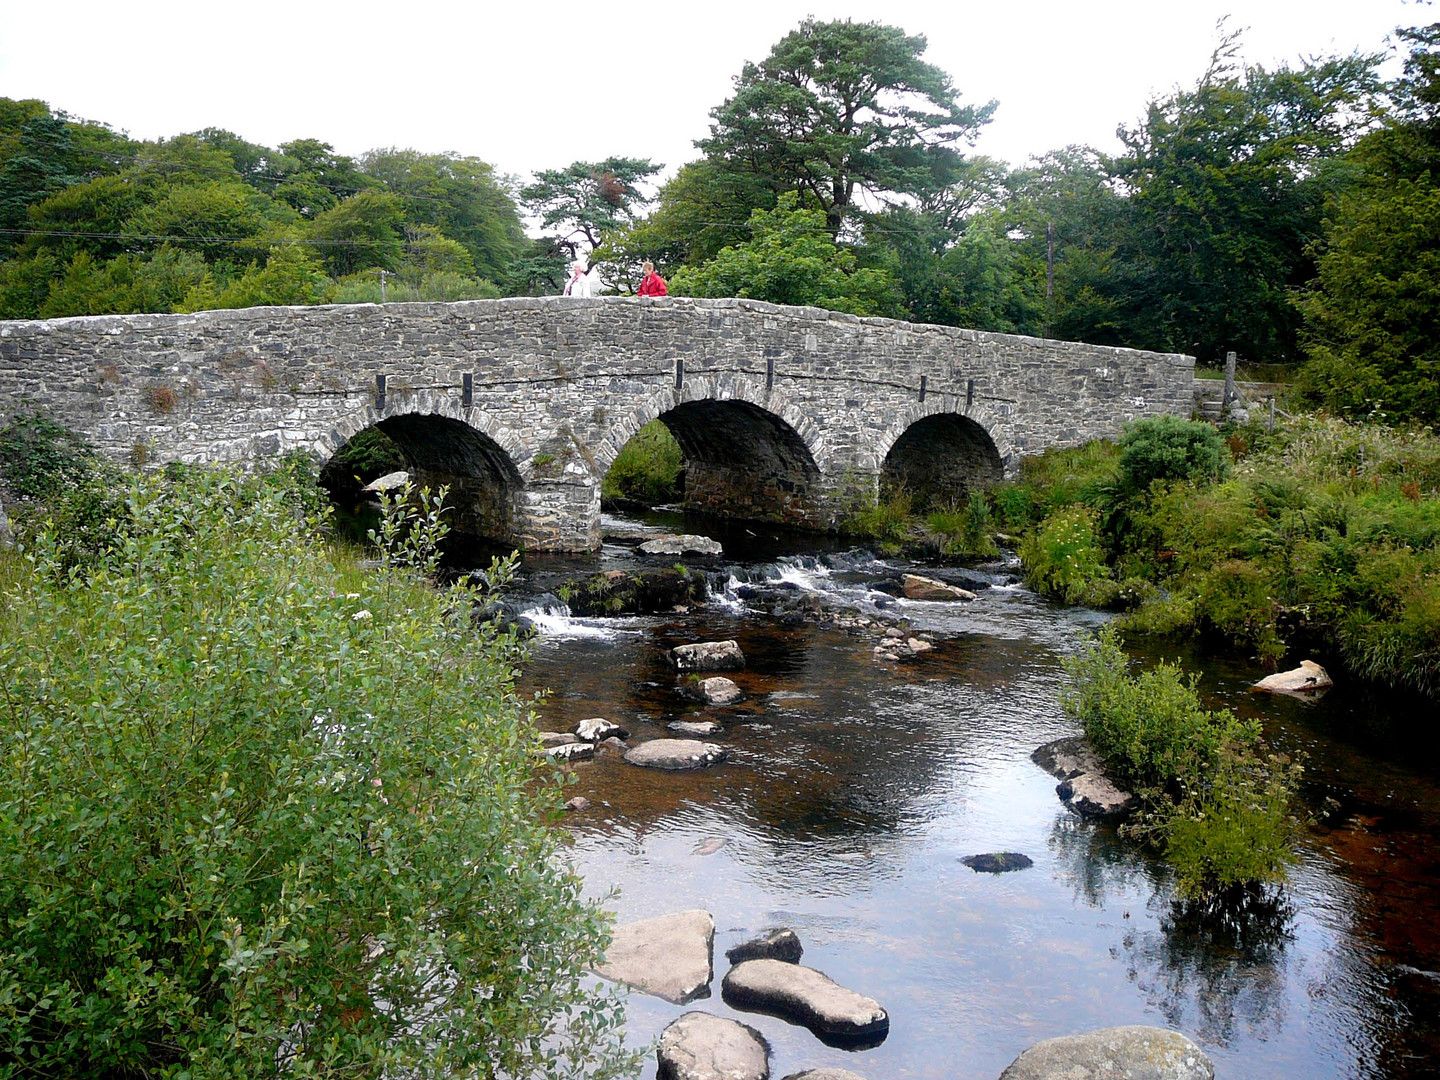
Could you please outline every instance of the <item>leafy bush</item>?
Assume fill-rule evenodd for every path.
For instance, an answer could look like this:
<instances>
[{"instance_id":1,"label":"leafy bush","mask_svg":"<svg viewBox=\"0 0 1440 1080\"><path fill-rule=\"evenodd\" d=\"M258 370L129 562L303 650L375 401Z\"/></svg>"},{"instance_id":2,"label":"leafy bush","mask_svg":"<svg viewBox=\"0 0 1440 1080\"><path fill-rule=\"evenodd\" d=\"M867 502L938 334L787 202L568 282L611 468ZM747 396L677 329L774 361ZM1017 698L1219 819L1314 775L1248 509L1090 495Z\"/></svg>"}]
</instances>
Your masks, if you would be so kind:
<instances>
[{"instance_id":1,"label":"leafy bush","mask_svg":"<svg viewBox=\"0 0 1440 1080\"><path fill-rule=\"evenodd\" d=\"M1087 738L1118 781L1131 789L1142 805L1136 824L1125 828L1159 846L1176 868L1182 893L1191 897L1212 896L1281 880L1291 854L1293 823L1291 803L1300 768L1281 757L1264 757L1257 722L1239 720L1227 710L1209 711L1201 706L1194 678L1186 679L1177 666L1163 663L1132 677L1113 631L1107 630L1064 663L1073 684L1063 697L1066 710L1082 723Z\"/></svg>"},{"instance_id":2,"label":"leafy bush","mask_svg":"<svg viewBox=\"0 0 1440 1080\"><path fill-rule=\"evenodd\" d=\"M908 492L902 489L896 489L880 500L861 498L854 503L839 524L839 532L887 543L898 543L906 539L911 531L912 500Z\"/></svg>"},{"instance_id":3,"label":"leafy bush","mask_svg":"<svg viewBox=\"0 0 1440 1080\"><path fill-rule=\"evenodd\" d=\"M336 451L320 471L319 484L337 497L357 497L365 485L387 474L407 469L408 465L404 455L396 444L377 426L372 426L357 433Z\"/></svg>"},{"instance_id":4,"label":"leafy bush","mask_svg":"<svg viewBox=\"0 0 1440 1080\"><path fill-rule=\"evenodd\" d=\"M85 439L42 413L35 412L16 416L0 430L0 476L11 494L21 499L46 500L66 488L83 482L94 474L97 461L94 451Z\"/></svg>"},{"instance_id":5,"label":"leafy bush","mask_svg":"<svg viewBox=\"0 0 1440 1080\"><path fill-rule=\"evenodd\" d=\"M1109 579L1110 575L1096 527L1096 512L1084 506L1071 506L1052 513L1021 545L1020 555L1026 571L1027 582L1038 591L1069 603L1088 603L1092 591L1099 583Z\"/></svg>"},{"instance_id":6,"label":"leafy bush","mask_svg":"<svg viewBox=\"0 0 1440 1080\"><path fill-rule=\"evenodd\" d=\"M941 540L941 553L947 556L961 557L994 556L998 551L993 536L993 523L988 500L982 492L970 492L964 507L952 507L932 512L926 519L926 527Z\"/></svg>"},{"instance_id":7,"label":"leafy bush","mask_svg":"<svg viewBox=\"0 0 1440 1080\"><path fill-rule=\"evenodd\" d=\"M559 859L545 819L559 809L556 788L538 773L531 729L511 688L515 645L471 620L472 590L433 591L407 563L424 563L433 528L370 573L319 547L291 498L261 482L208 474L137 480L128 495L134 525L84 580L64 570L53 530L41 530L27 548L32 572L14 579L0 606L0 656L8 694L0 720L0 865L0 1064L35 1077L441 1076L609 1076L629 1062L618 1046L619 1005L581 981L607 941L603 924Z\"/></svg>"},{"instance_id":8,"label":"leafy bush","mask_svg":"<svg viewBox=\"0 0 1440 1080\"><path fill-rule=\"evenodd\" d=\"M651 505L677 500L683 493L684 455L678 443L665 425L658 419L645 424L623 447L602 482L602 496L609 499L624 498Z\"/></svg>"},{"instance_id":9,"label":"leafy bush","mask_svg":"<svg viewBox=\"0 0 1440 1080\"><path fill-rule=\"evenodd\" d=\"M1125 425L1120 442L1119 468L1122 479L1135 490L1146 491L1154 481L1185 481L1199 479L1220 479L1224 464L1224 443L1217 429L1205 422L1184 420L1174 415L1141 418Z\"/></svg>"}]
</instances>

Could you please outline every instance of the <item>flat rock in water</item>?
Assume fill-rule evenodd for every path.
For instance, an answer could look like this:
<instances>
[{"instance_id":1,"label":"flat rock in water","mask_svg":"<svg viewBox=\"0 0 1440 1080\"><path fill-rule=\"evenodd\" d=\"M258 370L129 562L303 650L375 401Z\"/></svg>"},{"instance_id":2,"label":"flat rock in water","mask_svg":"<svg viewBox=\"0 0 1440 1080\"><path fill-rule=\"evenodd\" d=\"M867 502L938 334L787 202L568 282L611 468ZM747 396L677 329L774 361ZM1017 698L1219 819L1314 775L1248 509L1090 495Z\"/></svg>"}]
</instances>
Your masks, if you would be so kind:
<instances>
[{"instance_id":1,"label":"flat rock in water","mask_svg":"<svg viewBox=\"0 0 1440 1080\"><path fill-rule=\"evenodd\" d=\"M824 1041L840 1045L877 1046L889 1032L888 1015L878 1002L841 986L820 971L797 964L771 959L757 959L742 962L731 968L722 982L724 1001L733 1007L777 1015L807 1027Z\"/></svg>"},{"instance_id":2,"label":"flat rock in water","mask_svg":"<svg viewBox=\"0 0 1440 1080\"><path fill-rule=\"evenodd\" d=\"M1271 675L1254 684L1251 689L1255 691L1304 696L1318 693L1333 686L1333 681L1322 666L1309 660L1305 660L1297 668Z\"/></svg>"},{"instance_id":3,"label":"flat rock in water","mask_svg":"<svg viewBox=\"0 0 1440 1080\"><path fill-rule=\"evenodd\" d=\"M661 1035L657 1051L657 1080L765 1080L769 1077L768 1046L759 1032L735 1021L696 1011L686 1013L670 1024Z\"/></svg>"},{"instance_id":4,"label":"flat rock in water","mask_svg":"<svg viewBox=\"0 0 1440 1080\"><path fill-rule=\"evenodd\" d=\"M563 732L545 731L539 731L538 735L542 746L548 748L558 746L573 744L580 741L575 735Z\"/></svg>"},{"instance_id":5,"label":"flat rock in water","mask_svg":"<svg viewBox=\"0 0 1440 1080\"><path fill-rule=\"evenodd\" d=\"M574 742L546 747L544 753L556 761L563 762L588 759L594 756L594 745L586 742L574 741Z\"/></svg>"},{"instance_id":6,"label":"flat rock in water","mask_svg":"<svg viewBox=\"0 0 1440 1080\"><path fill-rule=\"evenodd\" d=\"M846 1069L828 1067L789 1074L784 1080L866 1080L862 1076Z\"/></svg>"},{"instance_id":7,"label":"flat rock in water","mask_svg":"<svg viewBox=\"0 0 1440 1080\"><path fill-rule=\"evenodd\" d=\"M726 751L720 746L695 740L663 738L651 740L629 749L624 756L624 760L631 765L675 771L699 769L724 760Z\"/></svg>"},{"instance_id":8,"label":"flat rock in water","mask_svg":"<svg viewBox=\"0 0 1440 1080\"><path fill-rule=\"evenodd\" d=\"M681 690L684 695L711 705L722 706L733 704L743 698L743 691L734 681L722 676L712 676L682 684Z\"/></svg>"},{"instance_id":9,"label":"flat rock in water","mask_svg":"<svg viewBox=\"0 0 1440 1080\"><path fill-rule=\"evenodd\" d=\"M1051 774L1062 780L1086 773L1103 775L1105 767L1083 736L1075 736L1056 740L1041 746L1032 753L1031 760Z\"/></svg>"},{"instance_id":10,"label":"flat rock in water","mask_svg":"<svg viewBox=\"0 0 1440 1080\"><path fill-rule=\"evenodd\" d=\"M725 955L732 965L755 959L770 959L791 963L798 963L803 953L803 946L795 932L787 928L781 928L759 937L735 946L728 950Z\"/></svg>"},{"instance_id":11,"label":"flat rock in water","mask_svg":"<svg viewBox=\"0 0 1440 1080\"><path fill-rule=\"evenodd\" d=\"M722 724L712 721L673 721L666 726L670 730L685 734L702 737L721 735L725 729Z\"/></svg>"},{"instance_id":12,"label":"flat rock in water","mask_svg":"<svg viewBox=\"0 0 1440 1080\"><path fill-rule=\"evenodd\" d=\"M361 490L367 493L376 493L387 492L401 488L410 481L410 474L403 470L386 474L365 485Z\"/></svg>"},{"instance_id":13,"label":"flat rock in water","mask_svg":"<svg viewBox=\"0 0 1440 1080\"><path fill-rule=\"evenodd\" d=\"M658 537L640 544L638 550L644 555L692 555L715 556L723 554L723 547L719 542L704 536L689 534L680 534Z\"/></svg>"},{"instance_id":14,"label":"flat rock in water","mask_svg":"<svg viewBox=\"0 0 1440 1080\"><path fill-rule=\"evenodd\" d=\"M1087 773L1062 781L1057 787L1057 793L1069 809L1083 817L1107 820L1116 820L1126 815L1132 809L1133 795L1119 788L1105 776Z\"/></svg>"},{"instance_id":15,"label":"flat rock in water","mask_svg":"<svg viewBox=\"0 0 1440 1080\"><path fill-rule=\"evenodd\" d=\"M629 737L629 733L619 725L602 717L584 719L576 724L575 733L579 738L592 743L599 743L609 738L617 738L622 740Z\"/></svg>"},{"instance_id":16,"label":"flat rock in water","mask_svg":"<svg viewBox=\"0 0 1440 1080\"><path fill-rule=\"evenodd\" d=\"M965 857L960 860L965 865L978 872L997 874L1025 869L1033 866L1033 859L1021 853L1011 852L998 852L973 855Z\"/></svg>"},{"instance_id":17,"label":"flat rock in water","mask_svg":"<svg viewBox=\"0 0 1440 1080\"><path fill-rule=\"evenodd\" d=\"M567 811L578 812L582 812L588 810L591 805L590 800L583 796L575 796L565 802L564 806Z\"/></svg>"},{"instance_id":18,"label":"flat rock in water","mask_svg":"<svg viewBox=\"0 0 1440 1080\"><path fill-rule=\"evenodd\" d=\"M976 594L968 590L942 582L932 578L911 574L903 574L901 580L901 588L905 597L909 599L935 601L970 601L976 599Z\"/></svg>"},{"instance_id":19,"label":"flat rock in water","mask_svg":"<svg viewBox=\"0 0 1440 1080\"><path fill-rule=\"evenodd\" d=\"M1214 1080L1214 1066L1205 1053L1186 1036L1171 1030L1135 1025L1096 1030L1076 1035L1045 1040L1024 1051L1000 1076L1000 1080Z\"/></svg>"},{"instance_id":20,"label":"flat rock in water","mask_svg":"<svg viewBox=\"0 0 1440 1080\"><path fill-rule=\"evenodd\" d=\"M709 984L713 976L713 952L714 922L709 912L699 908L616 926L603 963L594 969L596 974L677 1004L709 996Z\"/></svg>"},{"instance_id":21,"label":"flat rock in water","mask_svg":"<svg viewBox=\"0 0 1440 1080\"><path fill-rule=\"evenodd\" d=\"M677 669L683 672L737 670L745 667L745 657L735 640L696 643L678 646L668 652L667 656Z\"/></svg>"}]
</instances>

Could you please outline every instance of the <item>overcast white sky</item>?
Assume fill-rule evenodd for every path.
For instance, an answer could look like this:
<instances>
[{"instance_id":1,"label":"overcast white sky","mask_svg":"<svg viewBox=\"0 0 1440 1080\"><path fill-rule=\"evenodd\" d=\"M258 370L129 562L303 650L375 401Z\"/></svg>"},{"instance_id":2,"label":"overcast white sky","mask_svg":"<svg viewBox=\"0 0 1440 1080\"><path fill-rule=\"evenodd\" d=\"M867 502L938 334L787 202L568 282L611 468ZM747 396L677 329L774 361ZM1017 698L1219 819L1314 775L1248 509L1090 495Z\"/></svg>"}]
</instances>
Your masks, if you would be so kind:
<instances>
[{"instance_id":1,"label":"overcast white sky","mask_svg":"<svg viewBox=\"0 0 1440 1080\"><path fill-rule=\"evenodd\" d=\"M806 16L884 21L929 37L926 59L947 70L966 102L999 101L999 109L976 149L1014 163L1072 142L1113 148L1116 124L1135 120L1150 95L1195 82L1217 40L1216 20L1227 14L1244 33L1244 57L1268 65L1313 54L1382 50L1393 27L1440 20L1440 8L1415 0L900 0L836 3L808 0L601 3L395 0L385 3L251 0L247 3L150 0L0 0L0 96L41 98L57 108L151 139L215 125L271 147L294 138L317 137L350 154L389 145L478 156L513 174L616 154L649 157L672 169L697 155L691 142L707 134L708 110L726 98L743 61L763 59L771 45Z\"/></svg>"}]
</instances>

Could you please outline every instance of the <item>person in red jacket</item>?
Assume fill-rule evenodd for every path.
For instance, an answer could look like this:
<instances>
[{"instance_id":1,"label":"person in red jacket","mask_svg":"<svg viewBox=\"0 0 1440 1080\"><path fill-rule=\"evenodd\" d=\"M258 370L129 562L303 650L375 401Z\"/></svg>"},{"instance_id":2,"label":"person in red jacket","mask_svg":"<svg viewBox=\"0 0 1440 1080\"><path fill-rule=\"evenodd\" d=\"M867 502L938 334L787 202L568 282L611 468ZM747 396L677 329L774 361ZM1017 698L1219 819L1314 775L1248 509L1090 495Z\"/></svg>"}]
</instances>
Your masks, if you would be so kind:
<instances>
[{"instance_id":1,"label":"person in red jacket","mask_svg":"<svg viewBox=\"0 0 1440 1080\"><path fill-rule=\"evenodd\" d=\"M643 263L644 277L636 294L643 297L648 296L662 297L668 295L668 288L665 281L655 270L652 262L647 261Z\"/></svg>"}]
</instances>

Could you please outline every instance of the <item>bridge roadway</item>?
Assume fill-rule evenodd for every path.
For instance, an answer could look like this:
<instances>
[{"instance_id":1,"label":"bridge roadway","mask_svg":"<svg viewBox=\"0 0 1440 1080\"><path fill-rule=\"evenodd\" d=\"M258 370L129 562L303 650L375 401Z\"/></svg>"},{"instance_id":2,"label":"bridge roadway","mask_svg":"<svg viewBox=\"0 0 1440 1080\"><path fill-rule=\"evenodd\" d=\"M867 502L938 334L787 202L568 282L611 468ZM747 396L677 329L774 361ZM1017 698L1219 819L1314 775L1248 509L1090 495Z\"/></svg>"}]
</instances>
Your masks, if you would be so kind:
<instances>
[{"instance_id":1,"label":"bridge roadway","mask_svg":"<svg viewBox=\"0 0 1440 1080\"><path fill-rule=\"evenodd\" d=\"M675 435L687 458L686 500L695 509L824 529L888 475L936 498L956 498L1014 472L1021 456L1114 433L1133 417L1191 411L1194 358L872 318L737 299L545 297L466 302L259 308L178 315L134 315L0 322L0 391L9 411L40 409L83 433L112 458L149 466L175 461L256 463L296 450L323 462L356 433L376 424L398 443L421 482L452 485L456 529L537 549L583 550L597 547L601 480L624 444L647 422L659 417Z\"/></svg>"}]
</instances>

